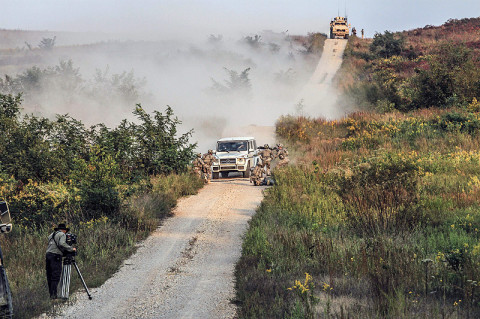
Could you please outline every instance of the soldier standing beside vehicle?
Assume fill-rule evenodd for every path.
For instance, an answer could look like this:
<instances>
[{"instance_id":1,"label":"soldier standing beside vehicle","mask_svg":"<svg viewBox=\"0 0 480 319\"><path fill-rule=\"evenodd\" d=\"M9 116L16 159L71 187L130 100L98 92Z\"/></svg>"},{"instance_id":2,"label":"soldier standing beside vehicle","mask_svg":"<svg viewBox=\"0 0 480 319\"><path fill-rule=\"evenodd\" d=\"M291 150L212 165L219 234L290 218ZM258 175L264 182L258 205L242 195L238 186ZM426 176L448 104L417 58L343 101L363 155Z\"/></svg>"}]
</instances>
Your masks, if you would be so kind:
<instances>
[{"instance_id":1,"label":"soldier standing beside vehicle","mask_svg":"<svg viewBox=\"0 0 480 319\"><path fill-rule=\"evenodd\" d=\"M196 159L192 162L193 168L194 173L199 177L202 178L202 176L205 180L206 183L207 181L206 174L203 174L204 169L205 165L204 161L202 159L202 155L201 153L197 153L197 155Z\"/></svg>"},{"instance_id":2,"label":"soldier standing beside vehicle","mask_svg":"<svg viewBox=\"0 0 480 319\"><path fill-rule=\"evenodd\" d=\"M202 160L203 160L204 164L204 171L206 175L207 181L208 182L210 182L212 174L212 170L211 167L215 159L214 155L213 154L213 150L209 149L207 154L205 154Z\"/></svg>"},{"instance_id":3,"label":"soldier standing beside vehicle","mask_svg":"<svg viewBox=\"0 0 480 319\"><path fill-rule=\"evenodd\" d=\"M265 144L263 149L260 154L263 166L264 167L266 167L265 171L267 176L271 175L270 174L270 165L272 160L274 156L273 152L270 148L268 144Z\"/></svg>"},{"instance_id":4,"label":"soldier standing beside vehicle","mask_svg":"<svg viewBox=\"0 0 480 319\"><path fill-rule=\"evenodd\" d=\"M277 165L278 168L285 166L289 163L288 152L283 146L283 144L277 144L277 156L280 160Z\"/></svg>"},{"instance_id":5,"label":"soldier standing beside vehicle","mask_svg":"<svg viewBox=\"0 0 480 319\"><path fill-rule=\"evenodd\" d=\"M250 178L250 182L257 186L261 185L263 180L263 170L262 165L259 161L253 170L253 171Z\"/></svg>"},{"instance_id":6,"label":"soldier standing beside vehicle","mask_svg":"<svg viewBox=\"0 0 480 319\"><path fill-rule=\"evenodd\" d=\"M69 231L65 224L61 223L58 227L55 228L53 233L48 237L48 246L46 252L46 273L48 286L51 299L57 299L57 287L59 283L61 275L62 267L62 257L65 252L73 252L77 250L66 243L66 237L65 233Z\"/></svg>"}]
</instances>

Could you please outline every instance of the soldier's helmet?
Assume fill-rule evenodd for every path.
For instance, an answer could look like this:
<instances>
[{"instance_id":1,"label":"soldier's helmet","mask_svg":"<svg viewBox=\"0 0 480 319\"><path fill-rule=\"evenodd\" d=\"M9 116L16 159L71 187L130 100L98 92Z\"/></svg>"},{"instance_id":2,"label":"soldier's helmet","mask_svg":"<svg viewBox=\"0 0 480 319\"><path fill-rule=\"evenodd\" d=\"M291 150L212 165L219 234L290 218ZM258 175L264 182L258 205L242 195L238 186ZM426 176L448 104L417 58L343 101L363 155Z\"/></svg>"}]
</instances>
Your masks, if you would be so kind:
<instances>
[{"instance_id":1,"label":"soldier's helmet","mask_svg":"<svg viewBox=\"0 0 480 319\"><path fill-rule=\"evenodd\" d=\"M269 147L268 143L267 145L266 143L264 146L265 149L268 149Z\"/></svg>"},{"instance_id":2,"label":"soldier's helmet","mask_svg":"<svg viewBox=\"0 0 480 319\"><path fill-rule=\"evenodd\" d=\"M197 153L197 157L200 157L198 158L202 157L202 154L201 153Z\"/></svg>"},{"instance_id":3,"label":"soldier's helmet","mask_svg":"<svg viewBox=\"0 0 480 319\"><path fill-rule=\"evenodd\" d=\"M208 154L213 154L213 150L209 149L208 152Z\"/></svg>"},{"instance_id":4,"label":"soldier's helmet","mask_svg":"<svg viewBox=\"0 0 480 319\"><path fill-rule=\"evenodd\" d=\"M280 159L284 159L286 157L282 154L280 154L279 157Z\"/></svg>"}]
</instances>

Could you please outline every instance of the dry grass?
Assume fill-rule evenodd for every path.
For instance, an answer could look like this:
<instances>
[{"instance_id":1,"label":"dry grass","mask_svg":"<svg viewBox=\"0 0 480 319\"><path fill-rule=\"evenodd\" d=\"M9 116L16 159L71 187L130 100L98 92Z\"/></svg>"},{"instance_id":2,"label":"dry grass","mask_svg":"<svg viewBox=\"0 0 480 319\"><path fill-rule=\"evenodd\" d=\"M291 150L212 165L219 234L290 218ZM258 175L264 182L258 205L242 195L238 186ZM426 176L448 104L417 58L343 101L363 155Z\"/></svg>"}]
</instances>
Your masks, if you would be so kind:
<instances>
[{"instance_id":1,"label":"dry grass","mask_svg":"<svg viewBox=\"0 0 480 319\"><path fill-rule=\"evenodd\" d=\"M297 155L296 166L274 171L277 186L267 192L265 200L250 225L243 248L243 255L237 266L237 297L241 305L238 317L299 318L425 318L472 318L480 315L480 293L471 282L480 278L480 196L480 141L480 114L456 108L443 109L429 108L407 113L393 112L387 113L359 112L337 121L289 117L281 118L277 123L277 132ZM302 296L286 290L306 274L313 275L312 288Z\"/></svg>"},{"instance_id":2,"label":"dry grass","mask_svg":"<svg viewBox=\"0 0 480 319\"><path fill-rule=\"evenodd\" d=\"M160 176L151 178L151 191L146 193L140 193L129 198L124 204L116 220L103 217L70 225L72 232L78 235L78 248L79 254L76 259L87 284L91 288L99 286L113 274L117 271L123 260L135 252L137 243L158 227L159 221L169 215L179 197L196 193L203 185L203 181L190 174ZM36 228L29 228L16 224L13 229L12 233L5 235L2 242L2 248L12 291L15 318L31 318L52 310L53 305L49 297L44 270L45 258L46 239L52 230L47 226ZM75 274L72 278L71 292L83 287Z\"/></svg>"}]
</instances>

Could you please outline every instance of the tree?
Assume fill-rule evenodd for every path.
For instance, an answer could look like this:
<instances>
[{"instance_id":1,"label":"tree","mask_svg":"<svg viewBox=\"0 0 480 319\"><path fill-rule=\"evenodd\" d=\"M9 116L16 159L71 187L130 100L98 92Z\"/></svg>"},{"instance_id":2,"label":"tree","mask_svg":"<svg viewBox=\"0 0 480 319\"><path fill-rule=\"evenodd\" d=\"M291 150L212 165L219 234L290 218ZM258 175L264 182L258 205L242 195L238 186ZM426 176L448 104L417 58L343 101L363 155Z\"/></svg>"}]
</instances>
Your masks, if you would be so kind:
<instances>
[{"instance_id":1,"label":"tree","mask_svg":"<svg viewBox=\"0 0 480 319\"><path fill-rule=\"evenodd\" d=\"M182 123L174 116L172 108L168 105L164 114L154 110L153 118L146 112L139 103L133 113L140 119L140 124L132 124L135 136L135 154L139 163L138 167L144 170L145 175L165 174L173 172L179 173L185 171L189 162L193 159L196 144L190 144L188 141L194 131L192 130L186 133L177 138L177 126Z\"/></svg>"},{"instance_id":2,"label":"tree","mask_svg":"<svg viewBox=\"0 0 480 319\"><path fill-rule=\"evenodd\" d=\"M42 39L38 45L40 49L45 50L49 50L53 49L56 40L56 36L52 37L54 38L42 38Z\"/></svg>"},{"instance_id":3,"label":"tree","mask_svg":"<svg viewBox=\"0 0 480 319\"><path fill-rule=\"evenodd\" d=\"M80 197L80 203L85 214L88 219L97 218L104 215L111 217L118 211L121 202L119 193L117 187L120 181L118 180L119 168L117 163L112 155L102 151L98 146L94 146L89 153L88 160L82 159L75 159L74 164L75 168L71 173L70 177L73 183L78 189L78 194Z\"/></svg>"},{"instance_id":4,"label":"tree","mask_svg":"<svg viewBox=\"0 0 480 319\"><path fill-rule=\"evenodd\" d=\"M20 106L22 100L20 94L16 95L16 96L9 94L8 95L0 94L0 153L3 156L0 156L0 166L4 166L4 158L8 151L8 146L11 142L12 136L19 126Z\"/></svg>"},{"instance_id":5,"label":"tree","mask_svg":"<svg viewBox=\"0 0 480 319\"><path fill-rule=\"evenodd\" d=\"M249 75L250 68L246 68L240 73L236 71L224 68L229 75L229 79L225 81L225 85L218 82L212 79L213 83L212 89L218 93L228 94L235 93L247 94L250 92L251 86Z\"/></svg>"},{"instance_id":6,"label":"tree","mask_svg":"<svg viewBox=\"0 0 480 319\"><path fill-rule=\"evenodd\" d=\"M10 94L5 95L0 93L0 125L2 124L4 120L8 119L17 120L19 116L20 112L20 107L22 100L21 94L14 95ZM0 126L0 130L1 128L3 132L3 127Z\"/></svg>"},{"instance_id":7,"label":"tree","mask_svg":"<svg viewBox=\"0 0 480 319\"><path fill-rule=\"evenodd\" d=\"M401 36L397 36L393 33L389 31L385 31L384 35L380 33L375 33L373 41L370 47L370 51L380 57L387 58L395 55L399 55L403 52L404 48L404 38Z\"/></svg>"},{"instance_id":8,"label":"tree","mask_svg":"<svg viewBox=\"0 0 480 319\"><path fill-rule=\"evenodd\" d=\"M251 46L251 47L255 48L259 48L262 44L261 40L261 36L259 35L254 35L253 37L251 36L247 36L244 38L244 42Z\"/></svg>"}]
</instances>

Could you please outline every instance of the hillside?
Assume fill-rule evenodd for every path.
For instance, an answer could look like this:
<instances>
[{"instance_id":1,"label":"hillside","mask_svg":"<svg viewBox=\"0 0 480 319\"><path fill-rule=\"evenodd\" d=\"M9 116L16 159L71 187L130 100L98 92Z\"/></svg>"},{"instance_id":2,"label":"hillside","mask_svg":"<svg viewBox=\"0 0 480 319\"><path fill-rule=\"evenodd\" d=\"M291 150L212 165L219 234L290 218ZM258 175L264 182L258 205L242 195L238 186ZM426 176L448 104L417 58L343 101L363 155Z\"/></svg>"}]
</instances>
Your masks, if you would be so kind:
<instances>
[{"instance_id":1,"label":"hillside","mask_svg":"<svg viewBox=\"0 0 480 319\"><path fill-rule=\"evenodd\" d=\"M479 19L465 19L458 21L450 21L439 27L430 27L398 33L379 34L373 39L350 38L342 68L336 79L345 94L344 103L349 103L361 110L337 121L289 116L280 118L276 125L277 136L287 143L296 163L288 168L273 170L277 185L267 192L265 200L251 223L243 247L243 256L237 266L238 301L241 306L239 318L476 318L480 316L480 292L477 287L480 276L480 141L480 86L478 64Z\"/></svg>"},{"instance_id":2,"label":"hillside","mask_svg":"<svg viewBox=\"0 0 480 319\"><path fill-rule=\"evenodd\" d=\"M351 103L363 109L375 108L381 111L395 109L406 111L415 109L432 107L459 106L472 102L473 98L479 95L480 87L480 18L450 20L440 27L429 26L409 31L393 33L376 34L373 39L363 39L352 37L346 50L344 63L336 81L346 94L345 103Z\"/></svg>"}]
</instances>

